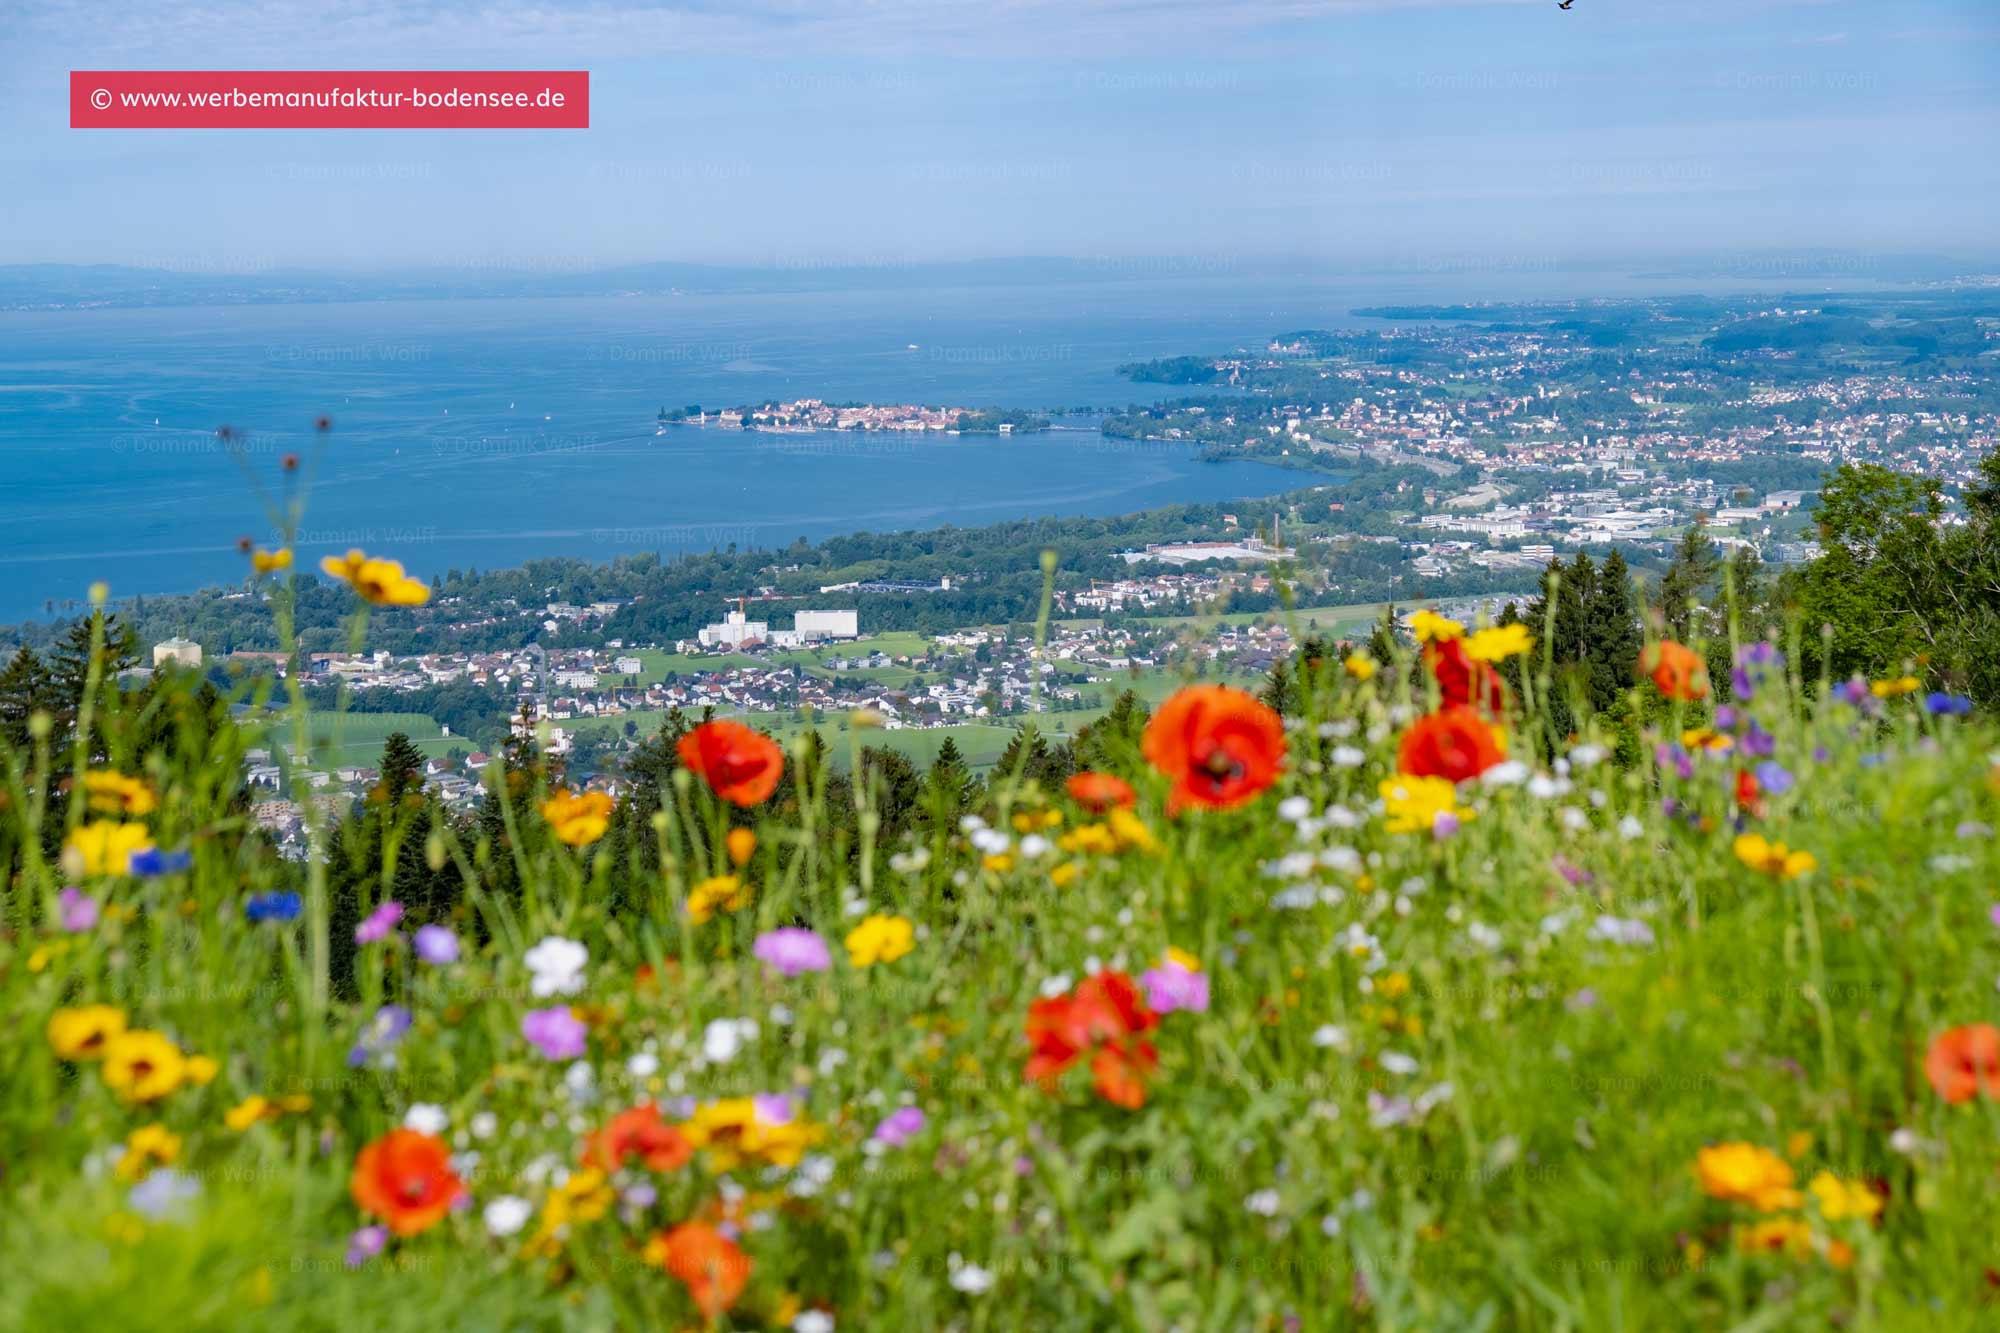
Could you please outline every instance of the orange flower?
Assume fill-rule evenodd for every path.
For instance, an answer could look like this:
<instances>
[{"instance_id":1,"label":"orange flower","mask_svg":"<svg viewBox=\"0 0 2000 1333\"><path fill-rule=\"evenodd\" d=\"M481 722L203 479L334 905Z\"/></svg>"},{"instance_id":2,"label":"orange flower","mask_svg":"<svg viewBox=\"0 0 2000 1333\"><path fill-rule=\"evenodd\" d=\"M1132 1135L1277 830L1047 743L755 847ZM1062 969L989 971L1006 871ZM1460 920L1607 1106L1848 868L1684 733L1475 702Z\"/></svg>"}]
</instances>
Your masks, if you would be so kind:
<instances>
[{"instance_id":1,"label":"orange flower","mask_svg":"<svg viewBox=\"0 0 2000 1333\"><path fill-rule=\"evenodd\" d=\"M1246 693L1220 684L1186 687L1167 700L1143 732L1142 747L1146 760L1172 780L1168 806L1171 813L1190 803L1223 810L1243 805L1274 783L1286 752L1282 721L1273 710Z\"/></svg>"},{"instance_id":2,"label":"orange flower","mask_svg":"<svg viewBox=\"0 0 2000 1333\"><path fill-rule=\"evenodd\" d=\"M1753 772L1746 769L1739 769L1735 777L1734 796L1735 802L1740 809L1753 816L1759 816L1762 812L1761 787Z\"/></svg>"},{"instance_id":3,"label":"orange flower","mask_svg":"<svg viewBox=\"0 0 2000 1333\"><path fill-rule=\"evenodd\" d=\"M1038 1000L1032 1004L1024 1027L1033 1049L1024 1071L1027 1080L1051 1088L1053 1081L1089 1052L1095 1088L1101 1097L1128 1110L1142 1107L1146 1098L1146 1079L1158 1066L1158 1053L1152 1043L1139 1035L1158 1026L1158 1015L1148 1007L1131 978L1122 972L1105 971L1089 977L1070 994Z\"/></svg>"},{"instance_id":4,"label":"orange flower","mask_svg":"<svg viewBox=\"0 0 2000 1333\"><path fill-rule=\"evenodd\" d=\"M728 857L731 863L740 869L748 863L754 854L757 843L756 833L748 828L732 828L727 833L725 843Z\"/></svg>"},{"instance_id":5,"label":"orange flower","mask_svg":"<svg viewBox=\"0 0 2000 1333\"><path fill-rule=\"evenodd\" d=\"M450 1166L446 1145L435 1137L404 1128L394 1129L363 1148L357 1156L350 1180L350 1195L361 1210L382 1219L399 1237L421 1233L442 1219L465 1190Z\"/></svg>"},{"instance_id":6,"label":"orange flower","mask_svg":"<svg viewBox=\"0 0 2000 1333\"><path fill-rule=\"evenodd\" d=\"M699 1221L680 1224L658 1238L656 1253L667 1272L688 1286L691 1299L707 1319L715 1320L735 1303L747 1284L752 1265L748 1256L732 1241L715 1228Z\"/></svg>"},{"instance_id":7,"label":"orange flower","mask_svg":"<svg viewBox=\"0 0 2000 1333\"><path fill-rule=\"evenodd\" d=\"M1639 660L1639 670L1650 677L1658 689L1668 698L1681 701L1694 701L1706 697L1709 688L1704 660L1692 650L1676 642L1663 641L1644 650Z\"/></svg>"},{"instance_id":8,"label":"orange flower","mask_svg":"<svg viewBox=\"0 0 2000 1333\"><path fill-rule=\"evenodd\" d=\"M1070 797L1091 813L1101 814L1113 808L1130 808L1136 804L1136 792L1126 781L1112 774L1086 770L1073 775L1068 781L1066 788Z\"/></svg>"},{"instance_id":9,"label":"orange flower","mask_svg":"<svg viewBox=\"0 0 2000 1333\"><path fill-rule=\"evenodd\" d=\"M1982 1093L1989 1098L2000 1098L2000 1030L1989 1024L1974 1024L1953 1029L1939 1035L1931 1044L1925 1062L1925 1072L1937 1094L1950 1104L1963 1103Z\"/></svg>"},{"instance_id":10,"label":"orange flower","mask_svg":"<svg viewBox=\"0 0 2000 1333\"><path fill-rule=\"evenodd\" d=\"M1489 713L1498 714L1506 704L1506 690L1501 678L1491 663L1473 659L1463 638L1432 639L1424 644L1425 661L1439 687L1441 704L1448 708L1473 704Z\"/></svg>"},{"instance_id":11,"label":"orange flower","mask_svg":"<svg viewBox=\"0 0 2000 1333\"><path fill-rule=\"evenodd\" d=\"M729 719L706 722L682 737L677 747L681 764L708 782L718 796L743 808L761 803L774 792L783 770L783 752L772 738Z\"/></svg>"},{"instance_id":12,"label":"orange flower","mask_svg":"<svg viewBox=\"0 0 2000 1333\"><path fill-rule=\"evenodd\" d=\"M657 1172L671 1172L683 1166L693 1157L693 1147L678 1129L664 1122L657 1104L645 1103L622 1112L613 1117L602 1131L592 1135L586 1141L584 1164L608 1173L616 1171L630 1159L637 1158L647 1169Z\"/></svg>"},{"instance_id":13,"label":"orange flower","mask_svg":"<svg viewBox=\"0 0 2000 1333\"><path fill-rule=\"evenodd\" d=\"M1398 771L1408 776L1443 778L1455 783L1480 775L1505 760L1506 750L1501 733L1470 705L1458 705L1420 718L1404 733L1399 746Z\"/></svg>"}]
</instances>

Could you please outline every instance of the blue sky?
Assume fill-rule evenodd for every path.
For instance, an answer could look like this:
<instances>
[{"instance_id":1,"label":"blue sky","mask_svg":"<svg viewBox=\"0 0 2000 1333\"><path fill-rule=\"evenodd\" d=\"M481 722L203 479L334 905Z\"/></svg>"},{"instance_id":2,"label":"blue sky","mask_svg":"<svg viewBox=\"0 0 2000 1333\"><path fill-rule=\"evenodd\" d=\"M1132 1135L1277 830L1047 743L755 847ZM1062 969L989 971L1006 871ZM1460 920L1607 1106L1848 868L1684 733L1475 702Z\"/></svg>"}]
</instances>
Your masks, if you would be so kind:
<instances>
[{"instance_id":1,"label":"blue sky","mask_svg":"<svg viewBox=\"0 0 2000 1333\"><path fill-rule=\"evenodd\" d=\"M1448 265L1492 256L1555 264L1668 253L1822 249L1993 255L2000 176L2000 6L1986 0L1580 0L1565 14L1550 0L713 0L696 3L305 3L300 0L157 0L140 12L91 0L0 0L0 262L146 263L225 271L308 265L363 269L421 265L557 270L654 259L805 265L1023 255L1301 257ZM588 68L594 124L588 131L72 131L65 126L69 68L290 68Z\"/></svg>"}]
</instances>

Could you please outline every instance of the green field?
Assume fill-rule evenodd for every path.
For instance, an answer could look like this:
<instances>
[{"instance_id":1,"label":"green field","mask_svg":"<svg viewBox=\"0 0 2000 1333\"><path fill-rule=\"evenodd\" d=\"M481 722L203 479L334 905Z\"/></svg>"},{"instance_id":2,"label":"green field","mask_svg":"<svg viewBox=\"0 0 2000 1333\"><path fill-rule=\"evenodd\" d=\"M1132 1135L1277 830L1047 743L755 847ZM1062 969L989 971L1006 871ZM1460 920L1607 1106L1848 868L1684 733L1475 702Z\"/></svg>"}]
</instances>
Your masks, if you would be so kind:
<instances>
[{"instance_id":1,"label":"green field","mask_svg":"<svg viewBox=\"0 0 2000 1333\"><path fill-rule=\"evenodd\" d=\"M389 734L403 731L427 757L442 757L455 750L469 753L480 748L470 737L444 735L439 724L426 713L348 713L344 714L315 714L310 725L315 765L325 768L373 764ZM262 721L252 719L243 724L262 734L257 743L272 748L289 737L288 724L281 719Z\"/></svg>"}]
</instances>

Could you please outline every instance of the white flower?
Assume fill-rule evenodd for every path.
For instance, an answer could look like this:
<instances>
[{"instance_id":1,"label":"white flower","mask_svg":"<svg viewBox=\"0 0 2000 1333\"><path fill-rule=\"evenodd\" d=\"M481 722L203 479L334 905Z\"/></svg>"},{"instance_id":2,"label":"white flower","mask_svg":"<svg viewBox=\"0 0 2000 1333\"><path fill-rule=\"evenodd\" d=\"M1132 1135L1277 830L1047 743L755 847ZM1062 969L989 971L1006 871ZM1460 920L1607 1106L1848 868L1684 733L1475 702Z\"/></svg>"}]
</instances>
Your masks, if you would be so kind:
<instances>
[{"instance_id":1,"label":"white flower","mask_svg":"<svg viewBox=\"0 0 2000 1333\"><path fill-rule=\"evenodd\" d=\"M1322 867L1344 873L1357 874L1362 870L1362 858L1355 849L1344 845L1323 849L1316 858Z\"/></svg>"},{"instance_id":2,"label":"white flower","mask_svg":"<svg viewBox=\"0 0 2000 1333\"><path fill-rule=\"evenodd\" d=\"M1053 849L1053 845L1047 837L1039 834L1029 834L1022 838L1019 847L1020 854L1025 858L1034 859L1045 856Z\"/></svg>"},{"instance_id":3,"label":"white flower","mask_svg":"<svg viewBox=\"0 0 2000 1333\"><path fill-rule=\"evenodd\" d=\"M558 936L547 936L525 954L523 961L533 975L531 990L534 997L543 998L559 995L573 995L581 991L584 985L583 971L589 959L588 949L580 943Z\"/></svg>"},{"instance_id":4,"label":"white flower","mask_svg":"<svg viewBox=\"0 0 2000 1333\"><path fill-rule=\"evenodd\" d=\"M1365 821L1362 816L1341 805L1331 805L1323 813L1323 820L1331 827L1343 829L1352 829L1360 827Z\"/></svg>"},{"instance_id":5,"label":"white flower","mask_svg":"<svg viewBox=\"0 0 2000 1333\"><path fill-rule=\"evenodd\" d=\"M1567 831L1578 832L1586 830L1589 826L1588 816L1582 810L1572 806L1564 806L1560 812L1560 821Z\"/></svg>"},{"instance_id":6,"label":"white flower","mask_svg":"<svg viewBox=\"0 0 2000 1333\"><path fill-rule=\"evenodd\" d=\"M1266 1188L1252 1193L1244 1199L1244 1206L1250 1212L1258 1216L1269 1217L1277 1216L1280 1206L1280 1196L1277 1190Z\"/></svg>"},{"instance_id":7,"label":"white flower","mask_svg":"<svg viewBox=\"0 0 2000 1333\"><path fill-rule=\"evenodd\" d=\"M1271 897L1269 904L1274 910L1301 910L1315 906L1319 901L1319 892L1312 884L1303 884L1278 892Z\"/></svg>"},{"instance_id":8,"label":"white flower","mask_svg":"<svg viewBox=\"0 0 2000 1333\"><path fill-rule=\"evenodd\" d=\"M1416 1073L1419 1067L1418 1061L1407 1054L1395 1051L1384 1051L1379 1058L1379 1064L1388 1072L1400 1075L1408 1075Z\"/></svg>"},{"instance_id":9,"label":"white flower","mask_svg":"<svg viewBox=\"0 0 2000 1333\"><path fill-rule=\"evenodd\" d=\"M1342 745L1334 748L1329 757L1334 765L1345 768L1357 768L1367 761L1365 752L1359 748Z\"/></svg>"},{"instance_id":10,"label":"white flower","mask_svg":"<svg viewBox=\"0 0 2000 1333\"><path fill-rule=\"evenodd\" d=\"M952 1272L949 1280L954 1289L969 1295L981 1295L990 1289L994 1281L993 1273L976 1264L964 1263Z\"/></svg>"},{"instance_id":11,"label":"white flower","mask_svg":"<svg viewBox=\"0 0 2000 1333\"><path fill-rule=\"evenodd\" d=\"M913 874L922 870L928 865L930 858L929 847L919 846L906 851L894 854L890 858L890 866L897 872L903 874Z\"/></svg>"},{"instance_id":12,"label":"white flower","mask_svg":"<svg viewBox=\"0 0 2000 1333\"><path fill-rule=\"evenodd\" d=\"M1571 763L1578 769L1587 769L1603 761L1608 754L1604 747L1592 744L1576 746L1568 756Z\"/></svg>"},{"instance_id":13,"label":"white flower","mask_svg":"<svg viewBox=\"0 0 2000 1333\"><path fill-rule=\"evenodd\" d=\"M1644 947L1654 944L1654 932L1645 922L1608 915L1600 915L1595 921L1592 932L1596 937L1618 943Z\"/></svg>"},{"instance_id":14,"label":"white flower","mask_svg":"<svg viewBox=\"0 0 2000 1333\"><path fill-rule=\"evenodd\" d=\"M1504 939L1498 930L1482 922L1475 921L1467 927L1467 936L1477 947L1489 951L1498 950L1502 945Z\"/></svg>"},{"instance_id":15,"label":"white flower","mask_svg":"<svg viewBox=\"0 0 2000 1333\"><path fill-rule=\"evenodd\" d=\"M979 816L975 814L968 814L961 817L959 821L959 827L961 831L970 834L987 827L985 821Z\"/></svg>"},{"instance_id":16,"label":"white flower","mask_svg":"<svg viewBox=\"0 0 2000 1333\"><path fill-rule=\"evenodd\" d=\"M1044 979L1037 988L1042 998L1055 998L1067 992L1073 984L1072 979L1068 974L1056 974Z\"/></svg>"},{"instance_id":17,"label":"white flower","mask_svg":"<svg viewBox=\"0 0 2000 1333\"><path fill-rule=\"evenodd\" d=\"M1530 795L1537 799L1546 800L1560 795L1568 789L1568 783L1543 774L1536 774L1527 782L1527 789Z\"/></svg>"},{"instance_id":18,"label":"white flower","mask_svg":"<svg viewBox=\"0 0 2000 1333\"><path fill-rule=\"evenodd\" d=\"M791 1325L792 1333L834 1333L835 1321L831 1315L823 1311L810 1309L800 1312Z\"/></svg>"},{"instance_id":19,"label":"white flower","mask_svg":"<svg viewBox=\"0 0 2000 1333\"><path fill-rule=\"evenodd\" d=\"M1507 786L1516 785L1528 779L1529 770L1526 764L1518 760L1509 760L1489 768L1481 777L1482 783L1489 786Z\"/></svg>"},{"instance_id":20,"label":"white flower","mask_svg":"<svg viewBox=\"0 0 2000 1333\"><path fill-rule=\"evenodd\" d=\"M449 1115L441 1106L427 1103L415 1103L408 1109L403 1120L403 1126L419 1133L435 1137L443 1134L449 1125Z\"/></svg>"},{"instance_id":21,"label":"white flower","mask_svg":"<svg viewBox=\"0 0 2000 1333\"><path fill-rule=\"evenodd\" d=\"M475 1114L470 1120L470 1129L473 1136L481 1140L490 1138L497 1132L499 1122L496 1114L489 1111L482 1111Z\"/></svg>"},{"instance_id":22,"label":"white flower","mask_svg":"<svg viewBox=\"0 0 2000 1333\"><path fill-rule=\"evenodd\" d=\"M998 855L1006 852L1011 847L1011 839L1005 834L997 830L983 827L971 833L970 841L976 849L987 855Z\"/></svg>"},{"instance_id":23,"label":"white flower","mask_svg":"<svg viewBox=\"0 0 2000 1333\"><path fill-rule=\"evenodd\" d=\"M711 1063L722 1064L732 1061L740 1051L744 1042L744 1037L737 1019L715 1019L707 1024L704 1030L702 1047L705 1058Z\"/></svg>"},{"instance_id":24,"label":"white flower","mask_svg":"<svg viewBox=\"0 0 2000 1333\"><path fill-rule=\"evenodd\" d=\"M660 1063L657 1055L653 1052L639 1051L629 1058L626 1065L627 1072L633 1079L646 1079L657 1073Z\"/></svg>"},{"instance_id":25,"label":"white flower","mask_svg":"<svg viewBox=\"0 0 2000 1333\"><path fill-rule=\"evenodd\" d=\"M1296 823L1307 818L1311 813L1312 807L1309 799L1299 794L1281 800L1277 808L1277 813L1280 818L1288 822Z\"/></svg>"},{"instance_id":26,"label":"white flower","mask_svg":"<svg viewBox=\"0 0 2000 1333\"><path fill-rule=\"evenodd\" d=\"M1921 1145L1921 1141L1916 1133L1907 1127L1899 1127L1890 1134L1888 1142L1892 1150L1902 1155L1910 1155L1916 1152Z\"/></svg>"},{"instance_id":27,"label":"white flower","mask_svg":"<svg viewBox=\"0 0 2000 1333\"><path fill-rule=\"evenodd\" d=\"M849 1058L847 1052L840 1047L826 1047L821 1052L816 1063L817 1074L822 1078L831 1077Z\"/></svg>"},{"instance_id":28,"label":"white flower","mask_svg":"<svg viewBox=\"0 0 2000 1333\"><path fill-rule=\"evenodd\" d=\"M1951 874L1971 869L1974 863L1972 858L1959 853L1941 853L1930 858L1929 865L1934 872L1940 874Z\"/></svg>"},{"instance_id":29,"label":"white flower","mask_svg":"<svg viewBox=\"0 0 2000 1333\"><path fill-rule=\"evenodd\" d=\"M1629 841L1639 838L1644 833L1644 827L1642 823L1636 816L1628 814L1619 821L1618 832L1622 838Z\"/></svg>"},{"instance_id":30,"label":"white flower","mask_svg":"<svg viewBox=\"0 0 2000 1333\"><path fill-rule=\"evenodd\" d=\"M1330 1238L1338 1237L1342 1229L1342 1223L1338 1216L1333 1214L1327 1214L1321 1220L1320 1226L1324 1235Z\"/></svg>"},{"instance_id":31,"label":"white flower","mask_svg":"<svg viewBox=\"0 0 2000 1333\"><path fill-rule=\"evenodd\" d=\"M592 1090L595 1075L592 1066L583 1061L575 1061L564 1072L564 1083L572 1094L580 1097Z\"/></svg>"},{"instance_id":32,"label":"white flower","mask_svg":"<svg viewBox=\"0 0 2000 1333\"><path fill-rule=\"evenodd\" d=\"M504 1195L490 1201L483 1210L483 1218L489 1234L502 1238L514 1235L522 1229L533 1214L533 1205L526 1199L511 1195Z\"/></svg>"},{"instance_id":33,"label":"white flower","mask_svg":"<svg viewBox=\"0 0 2000 1333\"><path fill-rule=\"evenodd\" d=\"M1317 1047L1345 1051L1348 1046L1348 1037L1344 1027L1329 1024L1316 1028L1311 1037L1312 1044Z\"/></svg>"}]
</instances>

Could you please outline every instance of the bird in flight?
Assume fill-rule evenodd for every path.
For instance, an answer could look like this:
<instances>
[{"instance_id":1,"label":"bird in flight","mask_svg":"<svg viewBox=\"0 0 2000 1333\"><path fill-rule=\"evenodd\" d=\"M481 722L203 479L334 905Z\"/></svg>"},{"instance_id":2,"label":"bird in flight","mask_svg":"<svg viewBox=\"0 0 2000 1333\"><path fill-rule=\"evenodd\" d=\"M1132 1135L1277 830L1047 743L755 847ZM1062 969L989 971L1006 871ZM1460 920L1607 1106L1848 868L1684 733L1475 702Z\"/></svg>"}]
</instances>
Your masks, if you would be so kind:
<instances>
[{"instance_id":1,"label":"bird in flight","mask_svg":"<svg viewBox=\"0 0 2000 1333\"><path fill-rule=\"evenodd\" d=\"M1561 0L1557 8L1567 11L1572 7L1574 0Z\"/></svg>"}]
</instances>

